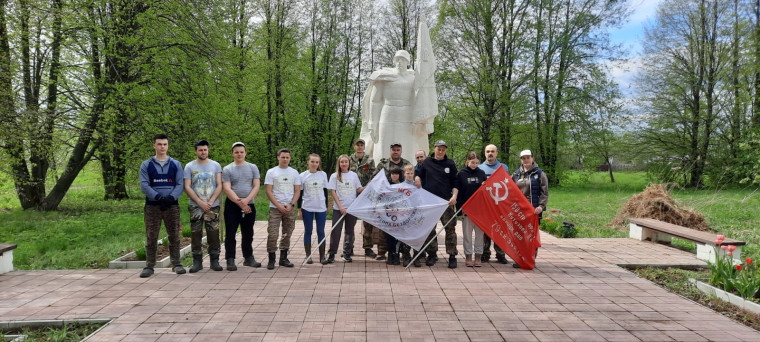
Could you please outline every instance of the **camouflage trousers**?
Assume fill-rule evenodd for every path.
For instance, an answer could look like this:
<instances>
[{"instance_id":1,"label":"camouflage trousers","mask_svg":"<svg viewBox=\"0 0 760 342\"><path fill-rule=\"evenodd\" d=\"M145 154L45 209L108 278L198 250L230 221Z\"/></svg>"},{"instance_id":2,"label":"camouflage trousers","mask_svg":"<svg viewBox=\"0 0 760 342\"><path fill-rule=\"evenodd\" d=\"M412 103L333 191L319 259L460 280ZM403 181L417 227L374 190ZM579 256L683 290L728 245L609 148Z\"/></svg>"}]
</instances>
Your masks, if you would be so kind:
<instances>
[{"instance_id":1,"label":"camouflage trousers","mask_svg":"<svg viewBox=\"0 0 760 342\"><path fill-rule=\"evenodd\" d=\"M363 222L362 238L363 242L362 249L371 249L376 243L378 247L378 253L382 255L386 254L387 250L386 233L379 229L366 222Z\"/></svg>"},{"instance_id":2,"label":"camouflage trousers","mask_svg":"<svg viewBox=\"0 0 760 342\"><path fill-rule=\"evenodd\" d=\"M483 242L483 254L487 259L490 258L491 253L490 249L492 244L492 240L488 236L484 234ZM494 242L493 244L495 252L495 255L500 256L504 256L505 252L497 245Z\"/></svg>"},{"instance_id":3,"label":"camouflage trousers","mask_svg":"<svg viewBox=\"0 0 760 342\"><path fill-rule=\"evenodd\" d=\"M144 220L146 228L146 241L145 245L146 251L146 267L154 267L156 263L157 245L162 221L163 221L168 235L171 265L176 265L180 264L180 213L178 205L173 205L163 212L158 205L146 205L144 208Z\"/></svg>"},{"instance_id":4,"label":"camouflage trousers","mask_svg":"<svg viewBox=\"0 0 760 342\"><path fill-rule=\"evenodd\" d=\"M454 206L449 206L444 212L440 219L442 224L448 223L445 227L445 245L447 254L452 255L458 255L457 244L456 226L457 222L456 219L453 219L455 212ZM436 233L436 229L434 228L428 237L428 241L432 238L436 240L429 244L425 251L428 255L435 255L438 250L437 238Z\"/></svg>"},{"instance_id":5,"label":"camouflage trousers","mask_svg":"<svg viewBox=\"0 0 760 342\"><path fill-rule=\"evenodd\" d=\"M289 213L282 213L276 208L270 208L269 213L268 226L267 230L268 234L267 243L267 252L272 253L276 252L278 248L277 244L278 242L278 237L280 238L279 243L279 250L288 250L289 248L291 238L295 224L295 209ZM280 224L282 227L282 232L280 236Z\"/></svg>"},{"instance_id":6,"label":"camouflage trousers","mask_svg":"<svg viewBox=\"0 0 760 342\"><path fill-rule=\"evenodd\" d=\"M219 218L220 206L213 207L207 212L204 213L199 206L188 205L188 209L190 213L190 218L192 238L191 247L193 255L202 255L202 243L203 229L205 225L208 247L208 254L218 258L221 251L219 229Z\"/></svg>"}]
</instances>

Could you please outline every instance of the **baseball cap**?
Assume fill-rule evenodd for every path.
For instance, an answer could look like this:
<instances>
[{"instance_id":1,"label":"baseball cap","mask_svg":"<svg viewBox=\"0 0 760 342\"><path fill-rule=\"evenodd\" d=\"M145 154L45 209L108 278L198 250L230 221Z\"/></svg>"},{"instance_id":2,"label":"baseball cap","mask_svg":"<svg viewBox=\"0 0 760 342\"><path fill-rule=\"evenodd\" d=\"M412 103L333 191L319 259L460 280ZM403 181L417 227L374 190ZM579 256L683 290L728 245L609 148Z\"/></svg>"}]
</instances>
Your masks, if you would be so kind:
<instances>
[{"instance_id":1,"label":"baseball cap","mask_svg":"<svg viewBox=\"0 0 760 342\"><path fill-rule=\"evenodd\" d=\"M396 142L392 143L390 146L391 148L395 146L403 147L402 146L400 143Z\"/></svg>"},{"instance_id":2,"label":"baseball cap","mask_svg":"<svg viewBox=\"0 0 760 342\"><path fill-rule=\"evenodd\" d=\"M246 145L242 142L239 141L232 144L232 149L233 149L238 146L241 146L246 147Z\"/></svg>"},{"instance_id":3,"label":"baseball cap","mask_svg":"<svg viewBox=\"0 0 760 342\"><path fill-rule=\"evenodd\" d=\"M360 141L361 143L366 145L366 143L364 139L360 138L358 139L356 139L354 143L354 145L358 144Z\"/></svg>"},{"instance_id":4,"label":"baseball cap","mask_svg":"<svg viewBox=\"0 0 760 342\"><path fill-rule=\"evenodd\" d=\"M527 156L532 156L532 152L529 150L527 149L520 152L520 157Z\"/></svg>"},{"instance_id":5,"label":"baseball cap","mask_svg":"<svg viewBox=\"0 0 760 342\"><path fill-rule=\"evenodd\" d=\"M434 145L434 147L443 146L447 147L447 143L443 140L437 140Z\"/></svg>"}]
</instances>

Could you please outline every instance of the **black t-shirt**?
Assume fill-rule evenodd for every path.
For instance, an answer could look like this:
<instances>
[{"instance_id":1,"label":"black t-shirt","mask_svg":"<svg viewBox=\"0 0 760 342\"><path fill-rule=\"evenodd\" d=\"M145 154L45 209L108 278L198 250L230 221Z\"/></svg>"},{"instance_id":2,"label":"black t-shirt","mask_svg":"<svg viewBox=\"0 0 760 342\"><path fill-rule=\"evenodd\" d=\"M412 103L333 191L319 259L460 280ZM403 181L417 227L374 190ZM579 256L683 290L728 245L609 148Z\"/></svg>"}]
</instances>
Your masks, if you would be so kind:
<instances>
[{"instance_id":1,"label":"black t-shirt","mask_svg":"<svg viewBox=\"0 0 760 342\"><path fill-rule=\"evenodd\" d=\"M440 160L430 157L426 158L421 167L418 174L422 182L424 189L446 200L450 199L456 180L457 170L454 161L445 156Z\"/></svg>"}]
</instances>

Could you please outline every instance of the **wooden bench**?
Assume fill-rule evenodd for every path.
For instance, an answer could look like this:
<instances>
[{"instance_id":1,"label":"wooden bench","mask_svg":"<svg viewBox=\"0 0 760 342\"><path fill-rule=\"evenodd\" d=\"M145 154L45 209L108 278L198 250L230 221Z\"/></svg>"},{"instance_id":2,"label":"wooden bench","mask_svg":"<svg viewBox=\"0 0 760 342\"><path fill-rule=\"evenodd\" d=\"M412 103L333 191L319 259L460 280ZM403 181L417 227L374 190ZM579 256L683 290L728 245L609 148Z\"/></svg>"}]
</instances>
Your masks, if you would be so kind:
<instances>
[{"instance_id":1,"label":"wooden bench","mask_svg":"<svg viewBox=\"0 0 760 342\"><path fill-rule=\"evenodd\" d=\"M17 245L15 244L0 243L0 274L6 273L12 271L13 271L13 250L17 248Z\"/></svg>"},{"instance_id":2,"label":"wooden bench","mask_svg":"<svg viewBox=\"0 0 760 342\"><path fill-rule=\"evenodd\" d=\"M630 226L629 237L643 241L649 241L661 243L670 243L673 237L694 242L696 243L698 259L714 263L716 256L716 249L721 257L726 251L716 247L717 234L713 233L700 231L681 226L647 218L629 218ZM741 247L747 244L746 242L725 237L721 245L732 245L737 247L732 254L735 263L741 263Z\"/></svg>"}]
</instances>

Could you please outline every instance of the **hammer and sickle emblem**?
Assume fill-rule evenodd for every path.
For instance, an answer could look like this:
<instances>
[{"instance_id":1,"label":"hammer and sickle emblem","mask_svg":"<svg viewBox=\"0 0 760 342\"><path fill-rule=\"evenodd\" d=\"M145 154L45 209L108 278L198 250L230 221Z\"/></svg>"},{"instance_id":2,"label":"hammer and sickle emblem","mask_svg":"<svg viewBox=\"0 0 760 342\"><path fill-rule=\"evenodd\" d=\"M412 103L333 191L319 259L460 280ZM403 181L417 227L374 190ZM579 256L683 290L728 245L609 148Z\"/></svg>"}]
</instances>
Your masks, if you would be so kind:
<instances>
[{"instance_id":1,"label":"hammer and sickle emblem","mask_svg":"<svg viewBox=\"0 0 760 342\"><path fill-rule=\"evenodd\" d=\"M506 200L508 196L508 191L507 184L508 180L504 179L504 180L493 183L492 187L487 187L486 189L489 193L492 198L497 206L500 201ZM504 190L504 194L500 197L499 194L501 188L505 189Z\"/></svg>"}]
</instances>

